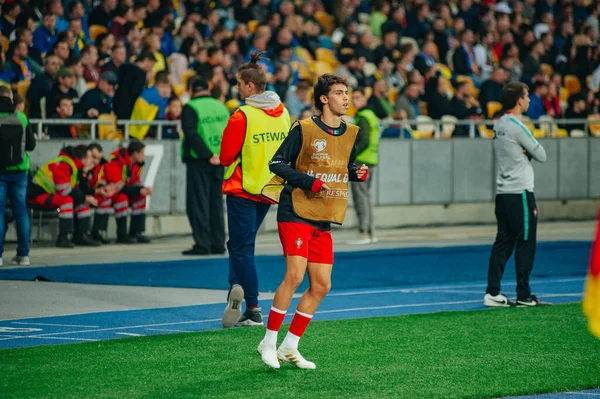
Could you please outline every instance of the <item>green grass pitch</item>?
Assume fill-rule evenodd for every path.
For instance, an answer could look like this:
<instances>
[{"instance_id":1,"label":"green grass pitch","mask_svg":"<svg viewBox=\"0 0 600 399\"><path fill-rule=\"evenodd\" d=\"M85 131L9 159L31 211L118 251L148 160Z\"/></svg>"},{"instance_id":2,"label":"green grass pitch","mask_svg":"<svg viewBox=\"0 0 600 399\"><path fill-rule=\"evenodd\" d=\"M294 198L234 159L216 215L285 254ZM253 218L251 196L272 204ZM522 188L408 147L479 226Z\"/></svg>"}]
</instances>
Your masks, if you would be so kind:
<instances>
[{"instance_id":1,"label":"green grass pitch","mask_svg":"<svg viewBox=\"0 0 600 399\"><path fill-rule=\"evenodd\" d=\"M314 371L299 370L290 364L283 364L281 370L271 370L262 364L256 348L264 333L264 328L237 329L134 338L88 343L49 346L0 351L0 397L5 398L270 398L447 398L486 398L583 389L600 387L600 343L589 334L579 303L542 308L501 309L488 311L454 312L322 322L312 322L300 343L301 354L318 365Z\"/></svg>"}]
</instances>

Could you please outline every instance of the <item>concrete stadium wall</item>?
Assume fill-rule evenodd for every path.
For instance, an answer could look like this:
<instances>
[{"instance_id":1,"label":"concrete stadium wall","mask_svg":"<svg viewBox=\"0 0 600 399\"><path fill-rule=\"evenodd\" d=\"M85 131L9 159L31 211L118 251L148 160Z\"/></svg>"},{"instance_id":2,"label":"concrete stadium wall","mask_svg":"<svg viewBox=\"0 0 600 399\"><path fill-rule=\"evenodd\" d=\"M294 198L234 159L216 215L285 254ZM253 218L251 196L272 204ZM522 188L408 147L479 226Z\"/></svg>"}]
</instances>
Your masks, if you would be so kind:
<instances>
[{"instance_id":1,"label":"concrete stadium wall","mask_svg":"<svg viewBox=\"0 0 600 399\"><path fill-rule=\"evenodd\" d=\"M380 163L374 174L373 192L377 208L375 213L377 225L381 227L392 227L416 225L475 223L494 223L493 202L495 191L494 155L491 141L483 139L457 139L450 140L413 140L383 139L380 148ZM534 163L536 176L535 191L540 204L540 220L565 219L585 219L594 217L597 207L596 201L600 196L600 139L588 138L540 139L549 156L545 164ZM147 141L146 153L147 159L143 174L144 184L153 186L154 190L149 202L148 233L155 235L189 233L189 228L185 213L185 168L179 157L179 141ZM73 141L40 141L31 155L33 169L56 156L61 148L74 142ZM120 145L118 141L100 141L107 155ZM263 225L265 230L276 229L274 208ZM354 210L349 209L345 226L355 226ZM44 235L54 236L53 228L44 228Z\"/></svg>"}]
</instances>

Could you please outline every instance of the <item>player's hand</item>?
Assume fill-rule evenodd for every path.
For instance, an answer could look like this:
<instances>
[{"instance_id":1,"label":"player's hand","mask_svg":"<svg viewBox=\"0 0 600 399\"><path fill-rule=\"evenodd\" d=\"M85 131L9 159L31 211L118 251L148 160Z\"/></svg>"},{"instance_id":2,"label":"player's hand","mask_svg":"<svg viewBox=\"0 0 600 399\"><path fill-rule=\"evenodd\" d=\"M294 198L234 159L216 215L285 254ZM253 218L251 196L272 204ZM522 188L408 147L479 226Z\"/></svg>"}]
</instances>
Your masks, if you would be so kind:
<instances>
[{"instance_id":1,"label":"player's hand","mask_svg":"<svg viewBox=\"0 0 600 399\"><path fill-rule=\"evenodd\" d=\"M152 194L152 187L143 187L140 192L140 194L144 196L148 196Z\"/></svg>"},{"instance_id":2,"label":"player's hand","mask_svg":"<svg viewBox=\"0 0 600 399\"><path fill-rule=\"evenodd\" d=\"M98 205L98 201L92 196L89 195L85 197L85 202L93 206L97 206Z\"/></svg>"},{"instance_id":3,"label":"player's hand","mask_svg":"<svg viewBox=\"0 0 600 399\"><path fill-rule=\"evenodd\" d=\"M361 179L362 179L365 174L368 173L368 166L367 166L364 164L357 169L356 173L358 178Z\"/></svg>"},{"instance_id":4,"label":"player's hand","mask_svg":"<svg viewBox=\"0 0 600 399\"><path fill-rule=\"evenodd\" d=\"M324 183L321 187L321 191L324 192L328 191L331 189L325 184Z\"/></svg>"},{"instance_id":5,"label":"player's hand","mask_svg":"<svg viewBox=\"0 0 600 399\"><path fill-rule=\"evenodd\" d=\"M220 157L218 155L214 155L209 159L210 164L215 165L220 165Z\"/></svg>"},{"instance_id":6,"label":"player's hand","mask_svg":"<svg viewBox=\"0 0 600 399\"><path fill-rule=\"evenodd\" d=\"M93 108L92 108L88 110L87 115L88 117L93 118L98 116L99 115L99 111L97 109Z\"/></svg>"}]
</instances>

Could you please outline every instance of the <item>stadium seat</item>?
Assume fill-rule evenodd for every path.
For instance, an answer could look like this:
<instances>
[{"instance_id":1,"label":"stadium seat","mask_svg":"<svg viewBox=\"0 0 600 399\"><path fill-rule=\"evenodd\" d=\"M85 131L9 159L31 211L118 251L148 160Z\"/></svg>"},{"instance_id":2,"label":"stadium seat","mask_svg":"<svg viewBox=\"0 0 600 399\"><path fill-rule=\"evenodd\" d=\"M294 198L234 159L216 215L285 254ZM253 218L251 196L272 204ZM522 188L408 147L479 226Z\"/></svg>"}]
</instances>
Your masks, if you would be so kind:
<instances>
[{"instance_id":1,"label":"stadium seat","mask_svg":"<svg viewBox=\"0 0 600 399\"><path fill-rule=\"evenodd\" d=\"M87 89L87 90L91 90L95 88L96 88L97 85L96 82L88 82L86 83Z\"/></svg>"},{"instance_id":2,"label":"stadium seat","mask_svg":"<svg viewBox=\"0 0 600 399\"><path fill-rule=\"evenodd\" d=\"M374 75L377 70L377 66L375 64L368 62L364 65L363 71L366 76L370 76Z\"/></svg>"},{"instance_id":3,"label":"stadium seat","mask_svg":"<svg viewBox=\"0 0 600 399\"><path fill-rule=\"evenodd\" d=\"M314 15L314 17L317 21L324 29L326 35L330 36L333 32L335 29L335 22L334 18L325 12L323 11L316 11Z\"/></svg>"},{"instance_id":4,"label":"stadium seat","mask_svg":"<svg viewBox=\"0 0 600 399\"><path fill-rule=\"evenodd\" d=\"M499 102L493 101L489 101L486 106L487 110L486 109L488 118L492 118L495 113L502 110L502 104Z\"/></svg>"},{"instance_id":5,"label":"stadium seat","mask_svg":"<svg viewBox=\"0 0 600 399\"><path fill-rule=\"evenodd\" d=\"M314 61L315 61L313 57L309 51L305 48L299 46L295 48L295 51L299 58L310 66L311 66Z\"/></svg>"},{"instance_id":6,"label":"stadium seat","mask_svg":"<svg viewBox=\"0 0 600 399\"><path fill-rule=\"evenodd\" d=\"M574 138L585 138L586 136L586 132L580 129L575 129L570 132L570 136Z\"/></svg>"},{"instance_id":7,"label":"stadium seat","mask_svg":"<svg viewBox=\"0 0 600 399\"><path fill-rule=\"evenodd\" d=\"M523 115L522 117L522 121L529 130L533 133L534 137L539 138L545 137L544 136L544 132L540 129L536 128L531 119L527 116Z\"/></svg>"},{"instance_id":8,"label":"stadium seat","mask_svg":"<svg viewBox=\"0 0 600 399\"><path fill-rule=\"evenodd\" d=\"M90 35L90 39L95 42L96 38L101 34L105 33L108 31L106 27L101 25L90 25L89 28Z\"/></svg>"},{"instance_id":9,"label":"stadium seat","mask_svg":"<svg viewBox=\"0 0 600 399\"><path fill-rule=\"evenodd\" d=\"M580 93L581 89L581 83L577 77L573 75L566 75L564 78L564 85L567 91L569 97L574 94Z\"/></svg>"},{"instance_id":10,"label":"stadium seat","mask_svg":"<svg viewBox=\"0 0 600 399\"><path fill-rule=\"evenodd\" d=\"M110 124L99 124L97 134L98 132L98 139L102 140L123 139L123 135L117 128L116 120L117 120L116 116L109 114L102 114L98 116L98 121L114 121Z\"/></svg>"},{"instance_id":11,"label":"stadium seat","mask_svg":"<svg viewBox=\"0 0 600 399\"><path fill-rule=\"evenodd\" d=\"M441 119L442 123L441 128L441 138L445 138L446 139L451 138L453 133L454 133L456 127L456 123L458 120L455 116L449 115L444 115Z\"/></svg>"},{"instance_id":12,"label":"stadium seat","mask_svg":"<svg viewBox=\"0 0 600 399\"><path fill-rule=\"evenodd\" d=\"M544 63L543 62L540 66L540 68L546 77L551 77L554 71L551 65Z\"/></svg>"},{"instance_id":13,"label":"stadium seat","mask_svg":"<svg viewBox=\"0 0 600 399\"><path fill-rule=\"evenodd\" d=\"M420 115L416 117L417 123L417 131L420 135L414 136L415 139L432 138L434 133L436 130L436 125L431 117L423 115Z\"/></svg>"},{"instance_id":14,"label":"stadium seat","mask_svg":"<svg viewBox=\"0 0 600 399\"><path fill-rule=\"evenodd\" d=\"M447 79L451 79L452 77L452 73L450 69L445 65L441 63L437 63L437 66L440 71L445 78Z\"/></svg>"},{"instance_id":15,"label":"stadium seat","mask_svg":"<svg viewBox=\"0 0 600 399\"><path fill-rule=\"evenodd\" d=\"M554 137L557 129L558 129L558 127L551 116L546 115L544 116L539 117L538 122L539 120L540 129L546 137Z\"/></svg>"},{"instance_id":16,"label":"stadium seat","mask_svg":"<svg viewBox=\"0 0 600 399\"><path fill-rule=\"evenodd\" d=\"M183 84L173 85L173 93L176 95L174 96L180 97L185 91L185 87Z\"/></svg>"},{"instance_id":17,"label":"stadium seat","mask_svg":"<svg viewBox=\"0 0 600 399\"><path fill-rule=\"evenodd\" d=\"M588 119L588 129L591 135L595 137L600 137L600 115L595 114L597 115L592 115L588 116L587 121Z\"/></svg>"},{"instance_id":18,"label":"stadium seat","mask_svg":"<svg viewBox=\"0 0 600 399\"><path fill-rule=\"evenodd\" d=\"M247 25L248 29L248 32L252 34L255 32L260 22L259 20L250 20Z\"/></svg>"},{"instance_id":19,"label":"stadium seat","mask_svg":"<svg viewBox=\"0 0 600 399\"><path fill-rule=\"evenodd\" d=\"M478 129L479 135L481 138L492 139L494 138L494 132L492 128L490 128L484 124L480 124L479 126L478 124Z\"/></svg>"},{"instance_id":20,"label":"stadium seat","mask_svg":"<svg viewBox=\"0 0 600 399\"><path fill-rule=\"evenodd\" d=\"M395 102L399 94L400 90L399 88L395 87L394 88L390 88L388 91L388 99L392 105L396 103Z\"/></svg>"},{"instance_id":21,"label":"stadium seat","mask_svg":"<svg viewBox=\"0 0 600 399\"><path fill-rule=\"evenodd\" d=\"M334 69L329 63L321 61L316 61L314 64L314 71L318 77L319 76L329 73L333 73Z\"/></svg>"},{"instance_id":22,"label":"stadium seat","mask_svg":"<svg viewBox=\"0 0 600 399\"><path fill-rule=\"evenodd\" d=\"M26 94L28 90L31 83L31 81L29 80L22 80L24 81L19 81L17 84L17 92L21 97L25 99L26 98Z\"/></svg>"},{"instance_id":23,"label":"stadium seat","mask_svg":"<svg viewBox=\"0 0 600 399\"><path fill-rule=\"evenodd\" d=\"M187 70L183 72L181 79L182 83L181 83L184 89L184 92L187 88L187 85L189 81L192 77L196 76L198 74L193 70Z\"/></svg>"},{"instance_id":24,"label":"stadium seat","mask_svg":"<svg viewBox=\"0 0 600 399\"><path fill-rule=\"evenodd\" d=\"M331 50L324 48L317 48L316 53L316 59L317 61L329 63L335 70L339 64L339 62L336 57L332 50Z\"/></svg>"}]
</instances>

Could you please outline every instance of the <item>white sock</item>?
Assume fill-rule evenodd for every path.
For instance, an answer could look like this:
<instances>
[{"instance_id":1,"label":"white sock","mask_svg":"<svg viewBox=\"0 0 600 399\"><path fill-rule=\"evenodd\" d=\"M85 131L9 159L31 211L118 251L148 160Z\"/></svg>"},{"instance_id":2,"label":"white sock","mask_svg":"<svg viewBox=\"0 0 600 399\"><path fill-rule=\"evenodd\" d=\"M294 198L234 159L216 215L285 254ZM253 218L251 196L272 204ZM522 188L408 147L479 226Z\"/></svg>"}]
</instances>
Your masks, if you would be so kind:
<instances>
[{"instance_id":1,"label":"white sock","mask_svg":"<svg viewBox=\"0 0 600 399\"><path fill-rule=\"evenodd\" d=\"M288 331L288 332L282 344L282 346L284 346L293 349L297 349L300 338L300 337Z\"/></svg>"},{"instance_id":2,"label":"white sock","mask_svg":"<svg viewBox=\"0 0 600 399\"><path fill-rule=\"evenodd\" d=\"M267 329L266 330L266 331L264 339L265 344L276 346L277 343L278 331L274 331Z\"/></svg>"}]
</instances>

